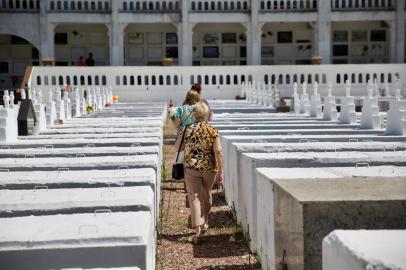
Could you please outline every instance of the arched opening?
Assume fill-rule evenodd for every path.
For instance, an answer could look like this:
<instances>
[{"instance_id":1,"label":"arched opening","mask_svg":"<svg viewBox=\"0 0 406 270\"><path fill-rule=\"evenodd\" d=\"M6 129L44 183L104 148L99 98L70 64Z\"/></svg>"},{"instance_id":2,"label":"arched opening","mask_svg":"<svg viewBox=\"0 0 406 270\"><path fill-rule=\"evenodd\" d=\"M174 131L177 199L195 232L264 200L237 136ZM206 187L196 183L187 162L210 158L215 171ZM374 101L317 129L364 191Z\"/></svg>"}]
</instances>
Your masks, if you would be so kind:
<instances>
[{"instance_id":1,"label":"arched opening","mask_svg":"<svg viewBox=\"0 0 406 270\"><path fill-rule=\"evenodd\" d=\"M29 41L19 36L7 34L0 34L1 47L0 49L1 53L0 60L0 89L13 89L21 87L21 83L24 77L25 71L28 65L38 66L40 62L40 53L38 49ZM43 81L40 82L44 83Z\"/></svg>"}]
</instances>

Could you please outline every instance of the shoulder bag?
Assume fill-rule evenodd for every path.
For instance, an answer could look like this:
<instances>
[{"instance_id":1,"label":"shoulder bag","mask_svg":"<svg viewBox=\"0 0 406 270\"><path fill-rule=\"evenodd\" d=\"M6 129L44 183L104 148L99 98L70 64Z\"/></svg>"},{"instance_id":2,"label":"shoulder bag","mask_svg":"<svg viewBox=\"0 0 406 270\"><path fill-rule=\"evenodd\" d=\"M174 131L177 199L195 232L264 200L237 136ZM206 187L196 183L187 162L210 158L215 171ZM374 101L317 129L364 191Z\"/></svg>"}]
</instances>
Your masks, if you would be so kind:
<instances>
[{"instance_id":1,"label":"shoulder bag","mask_svg":"<svg viewBox=\"0 0 406 270\"><path fill-rule=\"evenodd\" d=\"M184 130L182 138L177 154L176 160L172 167L172 179L176 180L180 180L184 178L184 168L183 163L178 163L178 160L179 156L183 143L184 140L187 127L187 125Z\"/></svg>"}]
</instances>

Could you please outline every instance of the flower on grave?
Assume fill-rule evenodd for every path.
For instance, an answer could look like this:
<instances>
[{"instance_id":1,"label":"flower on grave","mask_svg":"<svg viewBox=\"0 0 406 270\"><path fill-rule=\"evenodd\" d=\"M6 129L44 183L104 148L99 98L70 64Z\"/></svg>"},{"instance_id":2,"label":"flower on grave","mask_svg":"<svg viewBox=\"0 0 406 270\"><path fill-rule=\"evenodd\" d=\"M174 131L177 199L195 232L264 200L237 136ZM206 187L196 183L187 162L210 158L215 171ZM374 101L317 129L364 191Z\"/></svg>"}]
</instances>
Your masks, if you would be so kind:
<instances>
[{"instance_id":1,"label":"flower on grave","mask_svg":"<svg viewBox=\"0 0 406 270\"><path fill-rule=\"evenodd\" d=\"M86 108L87 113L92 113L93 111L93 105L92 104L88 104Z\"/></svg>"}]
</instances>

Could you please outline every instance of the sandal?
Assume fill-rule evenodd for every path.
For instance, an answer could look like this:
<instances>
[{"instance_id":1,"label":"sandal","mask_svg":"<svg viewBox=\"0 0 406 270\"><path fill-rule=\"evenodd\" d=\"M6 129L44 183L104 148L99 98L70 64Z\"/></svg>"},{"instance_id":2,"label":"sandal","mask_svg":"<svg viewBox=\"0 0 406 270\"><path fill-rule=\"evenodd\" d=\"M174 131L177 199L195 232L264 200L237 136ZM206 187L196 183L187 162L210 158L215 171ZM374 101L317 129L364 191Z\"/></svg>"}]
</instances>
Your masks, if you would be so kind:
<instances>
[{"instance_id":1,"label":"sandal","mask_svg":"<svg viewBox=\"0 0 406 270\"><path fill-rule=\"evenodd\" d=\"M194 236L192 239L192 244L195 245L200 245L202 242L201 236Z\"/></svg>"},{"instance_id":2,"label":"sandal","mask_svg":"<svg viewBox=\"0 0 406 270\"><path fill-rule=\"evenodd\" d=\"M206 223L202 225L201 228L201 233L202 235L206 234L209 228L209 225Z\"/></svg>"}]
</instances>

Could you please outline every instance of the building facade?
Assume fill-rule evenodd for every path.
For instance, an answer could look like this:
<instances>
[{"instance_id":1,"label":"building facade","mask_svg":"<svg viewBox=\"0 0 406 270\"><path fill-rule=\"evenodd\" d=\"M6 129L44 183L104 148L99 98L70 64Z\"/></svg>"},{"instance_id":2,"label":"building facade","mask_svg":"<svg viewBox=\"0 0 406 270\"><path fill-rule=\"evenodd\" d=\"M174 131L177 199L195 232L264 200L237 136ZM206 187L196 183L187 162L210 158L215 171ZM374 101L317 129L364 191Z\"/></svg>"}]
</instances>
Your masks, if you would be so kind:
<instances>
[{"instance_id":1,"label":"building facade","mask_svg":"<svg viewBox=\"0 0 406 270\"><path fill-rule=\"evenodd\" d=\"M187 66L198 65L283 65L310 64L312 56L320 56L323 64L386 63L405 63L405 0L215 0L0 0L0 88L11 87L20 80L27 65L41 65L44 60L52 60L58 66L74 66L80 57L87 58L89 53L93 54L96 65L131 66L160 65L167 64Z\"/></svg>"}]
</instances>

